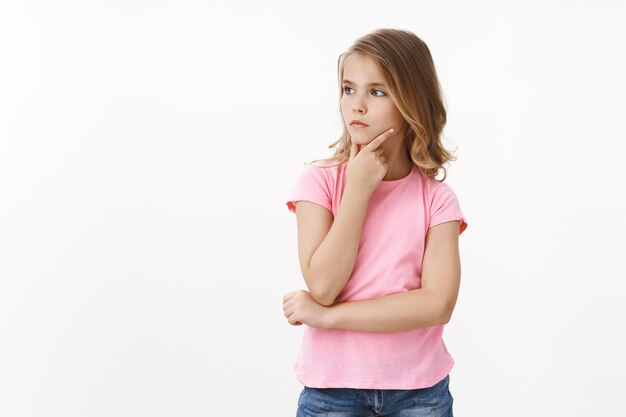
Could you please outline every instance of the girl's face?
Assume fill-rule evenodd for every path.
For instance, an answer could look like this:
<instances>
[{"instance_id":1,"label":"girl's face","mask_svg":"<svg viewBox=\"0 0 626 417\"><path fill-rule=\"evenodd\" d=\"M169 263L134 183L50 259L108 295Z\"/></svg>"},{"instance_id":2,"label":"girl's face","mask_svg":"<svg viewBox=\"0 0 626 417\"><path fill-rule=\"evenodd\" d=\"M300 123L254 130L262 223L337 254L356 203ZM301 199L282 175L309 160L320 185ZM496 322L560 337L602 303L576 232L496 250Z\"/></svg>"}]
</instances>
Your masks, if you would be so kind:
<instances>
[{"instance_id":1,"label":"girl's face","mask_svg":"<svg viewBox=\"0 0 626 417\"><path fill-rule=\"evenodd\" d=\"M343 91L340 104L343 120L350 134L352 142L361 145L365 145L392 126L396 133L385 140L383 146L387 147L391 143L402 140L405 121L388 92L389 88L384 81L383 72L375 61L361 53L352 53L345 59L342 86ZM367 125L366 127L358 127L351 124L353 120L357 120Z\"/></svg>"}]
</instances>

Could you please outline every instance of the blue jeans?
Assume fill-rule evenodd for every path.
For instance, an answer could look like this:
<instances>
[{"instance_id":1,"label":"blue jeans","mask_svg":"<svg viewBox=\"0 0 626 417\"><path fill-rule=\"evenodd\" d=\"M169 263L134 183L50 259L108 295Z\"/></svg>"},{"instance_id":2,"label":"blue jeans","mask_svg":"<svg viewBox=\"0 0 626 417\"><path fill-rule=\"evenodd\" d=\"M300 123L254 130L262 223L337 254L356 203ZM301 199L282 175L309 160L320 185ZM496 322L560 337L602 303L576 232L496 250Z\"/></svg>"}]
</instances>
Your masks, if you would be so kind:
<instances>
[{"instance_id":1,"label":"blue jeans","mask_svg":"<svg viewBox=\"0 0 626 417\"><path fill-rule=\"evenodd\" d=\"M453 398L449 390L449 374L440 381L431 387L405 390L386 389L316 388L304 386L299 398L296 417L315 417L319 416L332 417L442 417L453 417Z\"/></svg>"}]
</instances>

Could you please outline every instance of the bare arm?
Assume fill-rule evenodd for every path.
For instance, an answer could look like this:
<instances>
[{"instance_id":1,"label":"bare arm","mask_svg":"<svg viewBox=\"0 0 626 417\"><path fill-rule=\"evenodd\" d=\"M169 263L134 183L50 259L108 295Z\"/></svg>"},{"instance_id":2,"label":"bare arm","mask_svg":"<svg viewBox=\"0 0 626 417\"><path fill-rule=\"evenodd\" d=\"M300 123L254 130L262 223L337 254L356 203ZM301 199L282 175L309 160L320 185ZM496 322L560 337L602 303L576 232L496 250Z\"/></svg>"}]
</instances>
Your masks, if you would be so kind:
<instances>
[{"instance_id":1,"label":"bare arm","mask_svg":"<svg viewBox=\"0 0 626 417\"><path fill-rule=\"evenodd\" d=\"M337 328L361 331L382 332L397 332L444 324L449 322L457 299L460 282L460 264L458 244L459 221L450 221L430 228L427 234L422 273L422 283L421 288L369 300L363 300L341 303L331 306L327 309L326 328Z\"/></svg>"},{"instance_id":2,"label":"bare arm","mask_svg":"<svg viewBox=\"0 0 626 417\"><path fill-rule=\"evenodd\" d=\"M308 266L303 267L303 274L308 288L313 298L322 305L331 306L349 279L355 264L362 230L369 199L369 195L348 182L345 189L335 218L328 232L311 257L310 261Z\"/></svg>"},{"instance_id":3,"label":"bare arm","mask_svg":"<svg viewBox=\"0 0 626 417\"><path fill-rule=\"evenodd\" d=\"M382 143L395 132L393 128L389 128L362 147L352 142L347 169L347 181L335 219L331 222L327 216L309 207L305 216L317 220L312 226L308 226L298 215L299 241L303 242L300 252L301 269L312 298L320 304L330 306L347 283L354 267L360 242L361 233L370 196L385 175L387 168L384 163ZM312 235L301 231L312 230Z\"/></svg>"}]
</instances>

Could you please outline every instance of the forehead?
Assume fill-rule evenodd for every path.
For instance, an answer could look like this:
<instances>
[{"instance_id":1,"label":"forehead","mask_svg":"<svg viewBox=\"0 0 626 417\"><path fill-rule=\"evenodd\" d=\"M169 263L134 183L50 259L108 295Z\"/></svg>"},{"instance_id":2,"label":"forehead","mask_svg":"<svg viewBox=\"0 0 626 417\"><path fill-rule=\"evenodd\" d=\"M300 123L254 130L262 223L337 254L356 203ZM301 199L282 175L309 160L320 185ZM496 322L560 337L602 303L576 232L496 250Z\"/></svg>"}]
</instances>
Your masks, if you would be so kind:
<instances>
[{"instance_id":1,"label":"forehead","mask_svg":"<svg viewBox=\"0 0 626 417\"><path fill-rule=\"evenodd\" d=\"M343 70L343 78L358 83L366 83L375 82L384 83L384 74L378 63L371 58L365 55L356 53L351 54L345 58Z\"/></svg>"}]
</instances>

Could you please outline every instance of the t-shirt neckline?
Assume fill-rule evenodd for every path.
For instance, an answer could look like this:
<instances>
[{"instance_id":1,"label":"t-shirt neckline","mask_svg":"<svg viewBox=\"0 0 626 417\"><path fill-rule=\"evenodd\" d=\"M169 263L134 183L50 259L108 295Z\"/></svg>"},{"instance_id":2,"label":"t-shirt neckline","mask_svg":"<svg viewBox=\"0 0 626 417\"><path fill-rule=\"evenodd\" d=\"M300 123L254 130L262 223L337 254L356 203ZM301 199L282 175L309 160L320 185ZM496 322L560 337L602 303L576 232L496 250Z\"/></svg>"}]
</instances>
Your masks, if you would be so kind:
<instances>
[{"instance_id":1,"label":"t-shirt neckline","mask_svg":"<svg viewBox=\"0 0 626 417\"><path fill-rule=\"evenodd\" d=\"M390 180L388 181L382 180L379 182L379 186L383 186L383 187L387 186L396 185L400 184L409 180L409 179L414 173L416 169L415 165L411 163L411 169L410 171L406 176L396 180Z\"/></svg>"}]
</instances>

